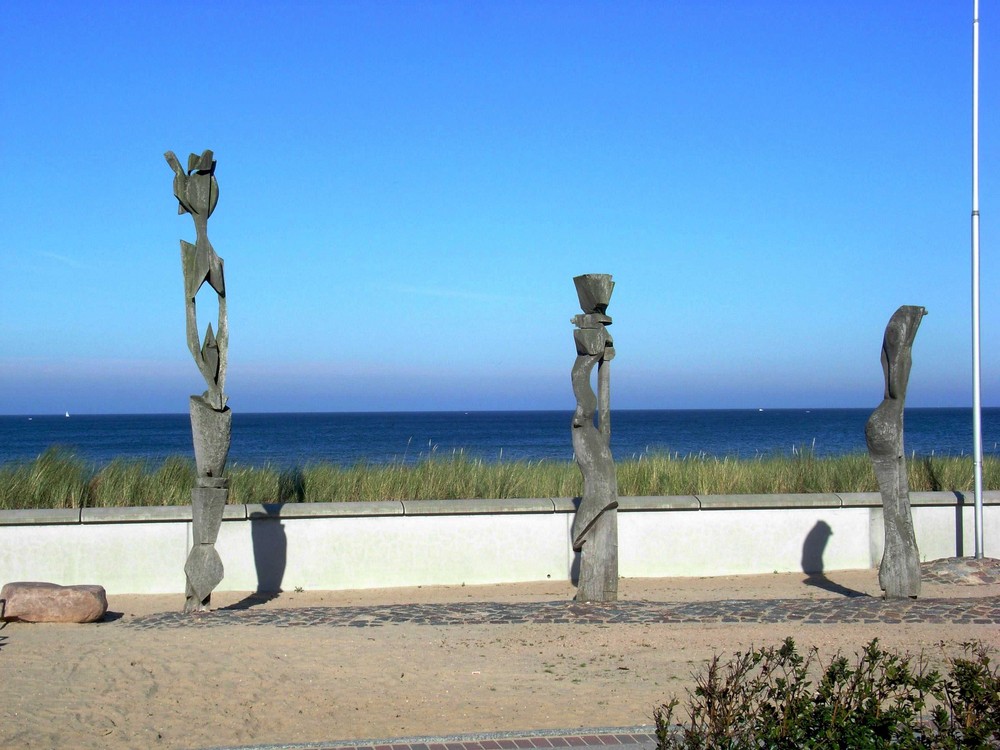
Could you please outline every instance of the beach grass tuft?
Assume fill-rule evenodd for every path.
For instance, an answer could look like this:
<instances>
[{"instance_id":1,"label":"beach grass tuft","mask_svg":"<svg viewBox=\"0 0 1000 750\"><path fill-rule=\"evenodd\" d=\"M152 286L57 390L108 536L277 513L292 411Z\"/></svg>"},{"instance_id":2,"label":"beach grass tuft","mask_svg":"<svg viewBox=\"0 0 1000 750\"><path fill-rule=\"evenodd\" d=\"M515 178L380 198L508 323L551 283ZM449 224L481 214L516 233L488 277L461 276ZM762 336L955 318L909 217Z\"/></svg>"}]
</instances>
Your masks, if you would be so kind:
<instances>
[{"instance_id":1,"label":"beach grass tuft","mask_svg":"<svg viewBox=\"0 0 1000 750\"><path fill-rule=\"evenodd\" d=\"M486 461L457 452L449 456L431 455L414 463L362 464L344 467L328 462L287 469L233 465L228 472L231 504L443 499L490 499L572 497L582 492L582 477L575 463L554 461ZM646 454L617 463L619 495L642 496L848 492L879 491L869 458L865 454L818 458L810 451L798 451L792 455L759 456L751 459L719 458L706 455ZM172 457L155 467L143 461L120 459L98 468L62 448L52 448L32 461L0 464L0 509L189 505L196 474L193 459ZM971 491L973 479L969 457L913 457L908 462L911 491ZM983 463L984 489L1000 489L1000 459L988 456Z\"/></svg>"}]
</instances>

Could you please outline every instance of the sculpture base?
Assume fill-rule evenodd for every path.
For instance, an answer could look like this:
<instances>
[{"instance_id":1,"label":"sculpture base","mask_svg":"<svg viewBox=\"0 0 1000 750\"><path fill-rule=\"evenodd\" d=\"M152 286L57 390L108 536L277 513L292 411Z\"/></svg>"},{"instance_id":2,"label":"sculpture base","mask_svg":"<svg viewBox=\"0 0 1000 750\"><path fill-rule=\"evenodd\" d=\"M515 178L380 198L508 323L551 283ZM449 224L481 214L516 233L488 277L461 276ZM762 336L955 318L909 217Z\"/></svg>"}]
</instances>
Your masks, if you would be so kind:
<instances>
[{"instance_id":1,"label":"sculpture base","mask_svg":"<svg viewBox=\"0 0 1000 750\"><path fill-rule=\"evenodd\" d=\"M919 552L914 531L907 479L907 473L905 457L900 449L898 457L873 456L872 461L882 498L884 534L884 549L878 576L880 586L886 599L918 598L921 589Z\"/></svg>"},{"instance_id":2,"label":"sculpture base","mask_svg":"<svg viewBox=\"0 0 1000 750\"><path fill-rule=\"evenodd\" d=\"M228 494L228 488L215 488L197 487L192 490L192 538L193 544L186 561L184 569L187 578L185 612L205 611L209 606L211 593L223 579L224 571L221 559L214 545L217 539Z\"/></svg>"},{"instance_id":3,"label":"sculpture base","mask_svg":"<svg viewBox=\"0 0 1000 750\"><path fill-rule=\"evenodd\" d=\"M618 582L618 536L617 509L611 509L602 513L587 532L583 536L583 544L581 550L580 570L576 600L582 602L610 602L617 601Z\"/></svg>"},{"instance_id":4,"label":"sculpture base","mask_svg":"<svg viewBox=\"0 0 1000 750\"><path fill-rule=\"evenodd\" d=\"M210 609L211 595L200 601L197 596L189 590L186 597L185 605L183 611L186 614L207 611Z\"/></svg>"},{"instance_id":5,"label":"sculpture base","mask_svg":"<svg viewBox=\"0 0 1000 750\"><path fill-rule=\"evenodd\" d=\"M885 547L879 568L878 579L885 599L893 599L918 598L921 590L921 579L919 555L912 526L912 524L902 523L897 526L887 526Z\"/></svg>"}]
</instances>

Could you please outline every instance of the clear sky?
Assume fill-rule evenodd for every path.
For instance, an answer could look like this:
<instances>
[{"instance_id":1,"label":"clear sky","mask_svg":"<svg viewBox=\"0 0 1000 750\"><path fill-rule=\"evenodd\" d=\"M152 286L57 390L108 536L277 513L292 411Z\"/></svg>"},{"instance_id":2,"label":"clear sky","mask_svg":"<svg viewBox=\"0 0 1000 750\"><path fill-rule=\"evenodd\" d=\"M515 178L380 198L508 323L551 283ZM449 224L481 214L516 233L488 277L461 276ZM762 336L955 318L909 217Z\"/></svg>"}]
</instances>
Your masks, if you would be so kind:
<instances>
[{"instance_id":1,"label":"clear sky","mask_svg":"<svg viewBox=\"0 0 1000 750\"><path fill-rule=\"evenodd\" d=\"M614 274L612 403L616 408L873 407L882 399L881 338L889 317L900 304L923 305L929 310L914 344L909 406L971 405L971 200L972 2L788 0L409 2L100 2L7 0L0 29L0 224L0 414L181 412L204 385L186 348L179 240L195 241L190 216L178 216L165 152L215 151L221 196L208 235L225 262L230 321L229 404L239 411L570 409L575 274ZM982 331L984 405L1000 405L1000 112L1000 16L985 2L981 21ZM199 296L201 327L215 317L208 285Z\"/></svg>"}]
</instances>

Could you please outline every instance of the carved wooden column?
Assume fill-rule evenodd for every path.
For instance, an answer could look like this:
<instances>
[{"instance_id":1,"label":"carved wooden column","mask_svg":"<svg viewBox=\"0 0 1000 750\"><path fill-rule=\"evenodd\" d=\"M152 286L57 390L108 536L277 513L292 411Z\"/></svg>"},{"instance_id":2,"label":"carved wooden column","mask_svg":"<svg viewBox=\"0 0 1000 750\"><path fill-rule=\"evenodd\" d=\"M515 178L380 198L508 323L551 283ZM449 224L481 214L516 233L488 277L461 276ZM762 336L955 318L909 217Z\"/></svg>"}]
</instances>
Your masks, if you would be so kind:
<instances>
[{"instance_id":1,"label":"carved wooden column","mask_svg":"<svg viewBox=\"0 0 1000 750\"><path fill-rule=\"evenodd\" d=\"M575 456L584 480L583 494L572 525L572 548L581 554L577 601L616 601L618 580L617 485L614 461L610 449L610 362L615 354L613 341L607 329L613 320L605 314L615 284L609 274L589 274L573 278L583 313L572 318L577 355L572 371L572 386L577 403L572 422L571 433ZM590 383L594 366L598 367L598 387L596 395Z\"/></svg>"},{"instance_id":2,"label":"carved wooden column","mask_svg":"<svg viewBox=\"0 0 1000 750\"><path fill-rule=\"evenodd\" d=\"M919 325L926 312L925 308L916 306L902 306L892 316L885 330L881 358L885 384L884 399L871 415L865 427L866 441L882 497L885 540L883 556L879 570L879 582L886 598L916 598L920 592L920 559L913 526L904 445L903 413L911 363L911 349Z\"/></svg>"},{"instance_id":3,"label":"carved wooden column","mask_svg":"<svg viewBox=\"0 0 1000 750\"><path fill-rule=\"evenodd\" d=\"M224 392L228 353L228 322L222 258L217 255L208 239L207 222L218 202L219 192L214 172L216 164L210 149L200 155L190 154L186 172L173 152L165 152L165 158L175 173L173 187L179 203L178 214L191 213L196 231L195 245L181 240L181 256L184 279L188 347L208 387L201 396L190 396L190 412L195 456L198 476L192 495L192 522L193 544L185 565L187 582L185 612L200 611L209 607L211 593L224 577L223 565L215 546L228 494L228 481L223 475L230 446L232 412L226 404L228 398ZM216 332L209 322L203 341L199 336L196 302L197 294L206 281L216 291L218 314Z\"/></svg>"}]
</instances>

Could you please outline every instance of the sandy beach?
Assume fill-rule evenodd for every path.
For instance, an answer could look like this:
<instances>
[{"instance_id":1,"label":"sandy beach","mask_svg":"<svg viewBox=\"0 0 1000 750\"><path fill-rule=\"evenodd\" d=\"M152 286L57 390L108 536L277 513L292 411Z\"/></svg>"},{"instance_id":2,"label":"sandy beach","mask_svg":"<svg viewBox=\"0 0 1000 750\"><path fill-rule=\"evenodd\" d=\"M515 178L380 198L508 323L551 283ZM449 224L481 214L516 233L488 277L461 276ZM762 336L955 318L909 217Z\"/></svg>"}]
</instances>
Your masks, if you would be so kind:
<instances>
[{"instance_id":1,"label":"sandy beach","mask_svg":"<svg viewBox=\"0 0 1000 750\"><path fill-rule=\"evenodd\" d=\"M344 592L286 592L274 597L234 593L215 594L212 608L232 613L226 623L202 627L172 626L157 622L156 615L181 610L183 596L111 596L108 620L91 625L7 624L0 632L0 667L5 691L0 720L0 746L7 748L201 748L504 731L649 724L655 707L692 687L692 677L713 654L779 643L790 635L802 649L816 645L824 658L838 651L853 655L874 636L888 647L938 659L963 641L980 640L1000 648L1000 628L993 622L986 624L923 621L826 623L794 622L497 622L437 625L414 622L388 622L380 626L297 624L294 613L409 604L425 612L456 605L562 602L572 599L574 588L566 582L469 587L432 587ZM725 602L735 600L857 601L861 594L880 598L876 570L832 572L817 580L799 574L675 579L622 579L621 602ZM920 601L957 598L985 600L1000 595L1000 582L925 582Z\"/></svg>"}]
</instances>

